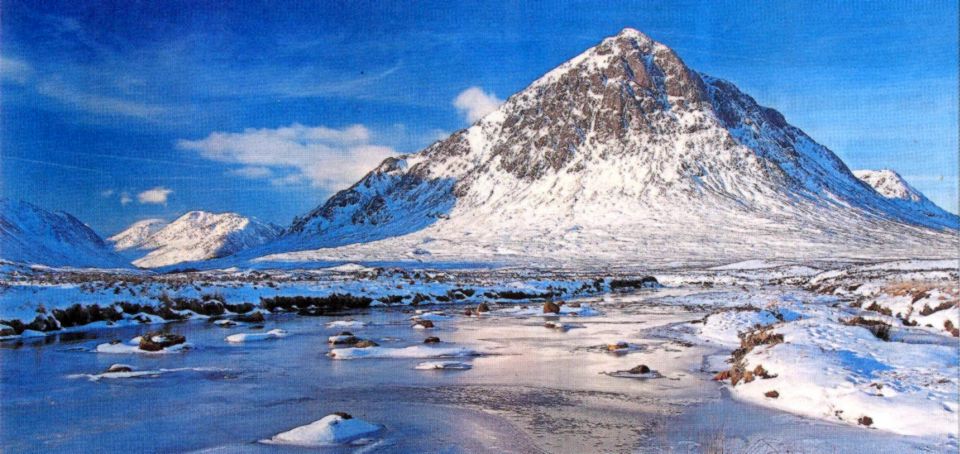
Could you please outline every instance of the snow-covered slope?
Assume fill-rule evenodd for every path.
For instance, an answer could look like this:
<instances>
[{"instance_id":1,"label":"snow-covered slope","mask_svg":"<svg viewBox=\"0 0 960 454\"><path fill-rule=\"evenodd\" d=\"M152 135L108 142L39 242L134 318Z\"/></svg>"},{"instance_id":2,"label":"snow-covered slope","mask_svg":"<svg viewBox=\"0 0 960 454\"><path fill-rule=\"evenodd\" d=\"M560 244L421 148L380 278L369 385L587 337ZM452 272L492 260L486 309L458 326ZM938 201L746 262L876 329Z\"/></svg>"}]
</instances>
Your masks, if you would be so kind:
<instances>
[{"instance_id":1,"label":"snow-covered slope","mask_svg":"<svg viewBox=\"0 0 960 454\"><path fill-rule=\"evenodd\" d=\"M109 242L113 243L115 250L122 251L141 247L149 238L152 235L167 225L167 222L161 219L146 219L133 224L123 231L115 235L108 238Z\"/></svg>"},{"instance_id":2,"label":"snow-covered slope","mask_svg":"<svg viewBox=\"0 0 960 454\"><path fill-rule=\"evenodd\" d=\"M920 192L908 184L904 178L895 171L888 169L880 170L860 170L854 171L854 175L881 195L902 206L906 209L917 211L929 217L936 218L950 217L951 215L931 201Z\"/></svg>"},{"instance_id":3,"label":"snow-covered slope","mask_svg":"<svg viewBox=\"0 0 960 454\"><path fill-rule=\"evenodd\" d=\"M110 248L94 231L70 214L63 212L49 212L25 202L0 198L0 259L25 264L37 264L58 267L86 267L119 268L129 267L129 263L113 252Z\"/></svg>"},{"instance_id":4,"label":"snow-covered slope","mask_svg":"<svg viewBox=\"0 0 960 454\"><path fill-rule=\"evenodd\" d=\"M185 262L197 261L226 256L242 250L261 245L276 238L281 230L275 226L233 213L223 213L219 214L200 211L192 211L167 224L159 220L149 220L137 222L111 238L117 250L135 258L134 265L146 268L160 267Z\"/></svg>"},{"instance_id":5,"label":"snow-covered slope","mask_svg":"<svg viewBox=\"0 0 960 454\"><path fill-rule=\"evenodd\" d=\"M541 77L474 125L415 154L389 159L354 185L294 222L280 241L247 255L262 254L261 262L328 260L403 260L618 264L629 263L727 261L757 258L851 257L856 258L939 256L956 252L958 218L948 213L924 211L882 196L856 178L837 156L785 120L779 112L759 105L729 82L694 72L670 49L635 30L626 29Z\"/></svg>"}]
</instances>

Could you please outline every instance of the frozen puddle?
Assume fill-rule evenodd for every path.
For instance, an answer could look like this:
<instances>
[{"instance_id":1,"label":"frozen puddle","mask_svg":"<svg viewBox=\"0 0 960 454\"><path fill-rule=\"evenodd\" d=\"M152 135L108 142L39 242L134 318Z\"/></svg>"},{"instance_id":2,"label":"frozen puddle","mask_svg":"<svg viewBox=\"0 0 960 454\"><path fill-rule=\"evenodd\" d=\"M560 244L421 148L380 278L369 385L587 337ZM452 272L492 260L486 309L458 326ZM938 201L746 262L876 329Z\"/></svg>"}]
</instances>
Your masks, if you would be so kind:
<instances>
[{"instance_id":1,"label":"frozen puddle","mask_svg":"<svg viewBox=\"0 0 960 454\"><path fill-rule=\"evenodd\" d=\"M261 333L241 333L228 336L225 340L230 343L240 343L260 341L285 337L290 334L286 331L281 329L275 329Z\"/></svg>"},{"instance_id":2,"label":"frozen puddle","mask_svg":"<svg viewBox=\"0 0 960 454\"><path fill-rule=\"evenodd\" d=\"M405 359L463 357L480 356L480 353L474 350L462 347L430 347L418 345L402 348L377 347L359 348L350 348L334 349L329 352L329 356L334 359L389 358L401 358Z\"/></svg>"},{"instance_id":3,"label":"frozen puddle","mask_svg":"<svg viewBox=\"0 0 960 454\"><path fill-rule=\"evenodd\" d=\"M95 382L102 380L138 378L151 378L160 376L165 374L183 372L222 372L226 369L203 367L197 367L195 368L181 368L146 370L140 371L134 370L118 372L105 372L97 374L71 374L66 377L73 379L84 378L90 381Z\"/></svg>"},{"instance_id":4,"label":"frozen puddle","mask_svg":"<svg viewBox=\"0 0 960 454\"><path fill-rule=\"evenodd\" d=\"M298 427L265 440L261 440L261 443L291 445L307 447L321 447L342 445L347 443L362 444L368 440L366 438L380 431L382 426L354 418L346 414L332 414L310 424Z\"/></svg>"}]
</instances>

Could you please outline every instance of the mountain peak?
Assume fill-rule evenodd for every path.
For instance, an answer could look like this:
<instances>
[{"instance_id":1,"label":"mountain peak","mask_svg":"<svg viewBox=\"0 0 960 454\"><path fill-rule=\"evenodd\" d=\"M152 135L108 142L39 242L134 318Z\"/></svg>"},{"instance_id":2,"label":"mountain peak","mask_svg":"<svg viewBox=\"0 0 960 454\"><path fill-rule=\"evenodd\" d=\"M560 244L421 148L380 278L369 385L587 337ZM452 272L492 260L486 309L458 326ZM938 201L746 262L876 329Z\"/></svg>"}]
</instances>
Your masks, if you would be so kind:
<instances>
[{"instance_id":1,"label":"mountain peak","mask_svg":"<svg viewBox=\"0 0 960 454\"><path fill-rule=\"evenodd\" d=\"M895 171L890 169L881 169L879 170L858 170L854 171L855 176L859 179L863 181L886 198L908 200L916 202L920 201L923 195L907 183L905 179Z\"/></svg>"},{"instance_id":2,"label":"mountain peak","mask_svg":"<svg viewBox=\"0 0 960 454\"><path fill-rule=\"evenodd\" d=\"M559 254L571 257L681 256L702 257L707 251L757 258L757 254L828 254L834 249L854 251L882 246L897 249L930 247L930 238L914 233L917 225L938 232L957 227L957 217L932 209L923 211L889 200L861 183L837 156L788 122L777 110L762 106L730 82L693 72L671 49L632 29L624 29L537 79L483 119L420 152L387 160L350 188L340 192L293 224L287 233L299 247L335 247L399 236L362 250L375 254L439 250L443 241L449 242L448 255L480 251L496 256L498 250L522 251L525 258ZM742 243L742 232L752 232L750 245ZM788 240L799 246L786 252L781 245ZM949 235L936 237L949 242Z\"/></svg>"}]
</instances>

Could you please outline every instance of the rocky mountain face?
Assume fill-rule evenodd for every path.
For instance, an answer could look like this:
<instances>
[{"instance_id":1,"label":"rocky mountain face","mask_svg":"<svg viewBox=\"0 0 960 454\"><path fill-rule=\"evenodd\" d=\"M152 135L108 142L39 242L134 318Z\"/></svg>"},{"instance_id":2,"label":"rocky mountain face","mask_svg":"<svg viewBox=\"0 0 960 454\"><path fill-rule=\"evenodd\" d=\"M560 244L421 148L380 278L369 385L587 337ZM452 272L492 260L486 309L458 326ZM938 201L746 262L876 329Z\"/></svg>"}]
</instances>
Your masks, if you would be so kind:
<instances>
[{"instance_id":1,"label":"rocky mountain face","mask_svg":"<svg viewBox=\"0 0 960 454\"><path fill-rule=\"evenodd\" d=\"M47 211L25 202L0 198L0 259L23 264L36 264L57 267L71 267L124 268L129 267L128 262L113 252L109 246L90 228L68 213Z\"/></svg>"},{"instance_id":2,"label":"rocky mountain face","mask_svg":"<svg viewBox=\"0 0 960 454\"><path fill-rule=\"evenodd\" d=\"M200 211L192 211L169 223L154 219L137 222L125 230L110 238L116 250L133 259L133 265L144 268L152 268L227 256L242 250L261 245L275 239L280 232L278 227L233 213L223 213L219 214Z\"/></svg>"},{"instance_id":3,"label":"rocky mountain face","mask_svg":"<svg viewBox=\"0 0 960 454\"><path fill-rule=\"evenodd\" d=\"M956 250L958 218L940 209L923 211L883 196L855 176L837 156L785 120L779 112L760 105L729 82L693 71L670 49L635 30L626 29L541 77L474 125L415 154L388 159L361 180L294 222L264 261L331 260L455 260L620 263L641 260L689 262L766 257L793 258L830 257L868 258L928 256Z\"/></svg>"}]
</instances>

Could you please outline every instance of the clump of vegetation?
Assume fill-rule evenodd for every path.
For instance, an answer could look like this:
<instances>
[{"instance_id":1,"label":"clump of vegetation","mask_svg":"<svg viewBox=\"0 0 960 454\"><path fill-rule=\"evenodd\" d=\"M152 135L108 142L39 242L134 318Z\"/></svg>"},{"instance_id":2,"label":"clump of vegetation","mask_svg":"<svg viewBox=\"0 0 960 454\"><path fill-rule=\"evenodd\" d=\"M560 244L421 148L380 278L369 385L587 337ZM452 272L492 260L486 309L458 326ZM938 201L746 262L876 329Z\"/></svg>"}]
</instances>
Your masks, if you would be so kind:
<instances>
[{"instance_id":1,"label":"clump of vegetation","mask_svg":"<svg viewBox=\"0 0 960 454\"><path fill-rule=\"evenodd\" d=\"M944 322L944 326L945 330L949 332L953 337L960 337L960 328L956 327L951 320L945 320Z\"/></svg>"},{"instance_id":2,"label":"clump of vegetation","mask_svg":"<svg viewBox=\"0 0 960 454\"><path fill-rule=\"evenodd\" d=\"M931 315L935 313L955 307L957 307L960 303L956 301L945 301L936 306L937 307L932 308L928 305L924 305L920 312L920 315L925 316Z\"/></svg>"},{"instance_id":3,"label":"clump of vegetation","mask_svg":"<svg viewBox=\"0 0 960 454\"><path fill-rule=\"evenodd\" d=\"M367 308L373 301L371 298L367 297L335 293L330 295L321 297L301 296L279 296L271 298L261 298L261 307L270 311L274 311L279 308L287 311L298 310L312 306L316 307L320 311L327 312L338 311L346 309Z\"/></svg>"},{"instance_id":4,"label":"clump of vegetation","mask_svg":"<svg viewBox=\"0 0 960 454\"><path fill-rule=\"evenodd\" d=\"M540 299L547 299L552 298L556 295L552 292L540 293L530 293L521 291L507 290L496 292L487 292L483 295L491 299L521 300Z\"/></svg>"},{"instance_id":5,"label":"clump of vegetation","mask_svg":"<svg viewBox=\"0 0 960 454\"><path fill-rule=\"evenodd\" d=\"M740 347L732 352L731 360L732 366L729 370L721 371L713 377L715 381L730 380L732 386L736 386L739 382L749 383L758 378L767 379L777 377L768 372L762 365L758 365L752 370L746 369L745 356L756 347L762 345L775 345L784 342L784 336L778 333L774 333L771 326L758 327L755 330L739 334L741 343Z\"/></svg>"},{"instance_id":6,"label":"clump of vegetation","mask_svg":"<svg viewBox=\"0 0 960 454\"><path fill-rule=\"evenodd\" d=\"M849 326L858 326L865 327L878 338L885 341L890 341L890 333L891 325L880 320L867 319L858 316L845 320L840 320L842 324Z\"/></svg>"},{"instance_id":7,"label":"clump of vegetation","mask_svg":"<svg viewBox=\"0 0 960 454\"><path fill-rule=\"evenodd\" d=\"M877 312L884 315L891 316L893 315L891 309L886 307L881 306L875 301L868 306L864 309L871 311Z\"/></svg>"},{"instance_id":8,"label":"clump of vegetation","mask_svg":"<svg viewBox=\"0 0 960 454\"><path fill-rule=\"evenodd\" d=\"M639 279L615 279L611 280L609 285L611 290L626 289L651 288L659 286L659 283L655 277L651 276L646 276Z\"/></svg>"}]
</instances>

